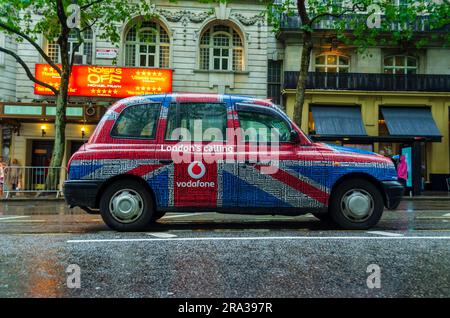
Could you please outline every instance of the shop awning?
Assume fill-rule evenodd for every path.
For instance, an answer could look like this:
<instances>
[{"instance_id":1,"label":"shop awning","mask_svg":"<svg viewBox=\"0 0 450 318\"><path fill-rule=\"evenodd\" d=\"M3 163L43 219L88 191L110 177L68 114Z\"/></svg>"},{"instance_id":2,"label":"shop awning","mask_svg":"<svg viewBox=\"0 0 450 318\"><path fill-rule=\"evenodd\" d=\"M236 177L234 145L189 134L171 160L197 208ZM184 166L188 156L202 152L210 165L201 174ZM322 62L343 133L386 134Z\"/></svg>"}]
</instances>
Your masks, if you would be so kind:
<instances>
[{"instance_id":1,"label":"shop awning","mask_svg":"<svg viewBox=\"0 0 450 318\"><path fill-rule=\"evenodd\" d=\"M356 106L326 106L312 105L311 109L315 125L315 129L316 135L331 136L366 136L367 134L362 119L360 107Z\"/></svg>"},{"instance_id":2,"label":"shop awning","mask_svg":"<svg viewBox=\"0 0 450 318\"><path fill-rule=\"evenodd\" d=\"M425 137L432 139L442 138L441 134L432 116L430 108L414 107L382 107L381 111L387 126L390 136L402 136Z\"/></svg>"}]
</instances>

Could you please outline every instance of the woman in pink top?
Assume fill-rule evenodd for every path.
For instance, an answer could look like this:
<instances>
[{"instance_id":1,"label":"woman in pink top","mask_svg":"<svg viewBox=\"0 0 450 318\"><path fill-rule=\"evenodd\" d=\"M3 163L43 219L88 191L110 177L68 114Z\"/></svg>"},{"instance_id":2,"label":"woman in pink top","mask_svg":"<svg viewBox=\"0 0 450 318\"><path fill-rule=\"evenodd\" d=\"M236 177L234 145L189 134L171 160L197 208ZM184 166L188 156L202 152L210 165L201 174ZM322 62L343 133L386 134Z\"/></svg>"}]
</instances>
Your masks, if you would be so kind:
<instances>
[{"instance_id":1,"label":"woman in pink top","mask_svg":"<svg viewBox=\"0 0 450 318\"><path fill-rule=\"evenodd\" d=\"M404 186L406 186L406 182L408 175L406 159L404 155L400 155L400 158L399 163L397 167L397 171L398 179Z\"/></svg>"}]
</instances>

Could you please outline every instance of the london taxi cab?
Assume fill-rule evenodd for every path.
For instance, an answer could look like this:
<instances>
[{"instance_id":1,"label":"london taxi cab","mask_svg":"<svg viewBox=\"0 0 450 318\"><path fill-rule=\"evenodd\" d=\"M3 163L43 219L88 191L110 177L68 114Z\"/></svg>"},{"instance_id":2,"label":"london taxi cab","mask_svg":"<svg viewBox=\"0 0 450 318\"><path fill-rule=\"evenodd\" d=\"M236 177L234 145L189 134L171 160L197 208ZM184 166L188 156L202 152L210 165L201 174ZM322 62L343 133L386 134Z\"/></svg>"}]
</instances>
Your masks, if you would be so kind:
<instances>
[{"instance_id":1,"label":"london taxi cab","mask_svg":"<svg viewBox=\"0 0 450 318\"><path fill-rule=\"evenodd\" d=\"M104 221L110 228L120 231L136 231L144 229L168 212L194 212L208 211L243 214L298 215L308 213L346 229L367 229L377 224L385 208L395 209L400 202L403 190L391 160L376 153L312 142L277 106L268 101L244 96L199 94L168 94L132 97L117 102L108 109L90 138L70 159L68 167L68 179L64 185L64 197L71 207L77 206L90 213L100 213Z\"/></svg>"}]
</instances>

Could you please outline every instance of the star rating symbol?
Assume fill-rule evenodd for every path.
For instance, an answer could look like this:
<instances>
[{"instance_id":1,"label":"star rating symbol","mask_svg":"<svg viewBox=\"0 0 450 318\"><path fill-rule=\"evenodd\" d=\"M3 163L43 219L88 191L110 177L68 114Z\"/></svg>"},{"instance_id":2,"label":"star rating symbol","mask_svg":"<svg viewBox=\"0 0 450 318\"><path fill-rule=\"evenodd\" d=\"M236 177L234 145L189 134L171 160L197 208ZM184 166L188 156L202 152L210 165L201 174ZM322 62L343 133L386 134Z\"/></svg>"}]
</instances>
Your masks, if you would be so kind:
<instances>
[{"instance_id":1,"label":"star rating symbol","mask_svg":"<svg viewBox=\"0 0 450 318\"><path fill-rule=\"evenodd\" d=\"M136 90L140 90L140 87L136 87Z\"/></svg>"},{"instance_id":2,"label":"star rating symbol","mask_svg":"<svg viewBox=\"0 0 450 318\"><path fill-rule=\"evenodd\" d=\"M160 87L158 87L158 91L162 91L162 88Z\"/></svg>"},{"instance_id":3,"label":"star rating symbol","mask_svg":"<svg viewBox=\"0 0 450 318\"><path fill-rule=\"evenodd\" d=\"M142 74L140 73L142 72L138 71L135 73L139 76Z\"/></svg>"},{"instance_id":4,"label":"star rating symbol","mask_svg":"<svg viewBox=\"0 0 450 318\"><path fill-rule=\"evenodd\" d=\"M101 92L101 90L99 89L97 89L97 94L100 94Z\"/></svg>"},{"instance_id":5,"label":"star rating symbol","mask_svg":"<svg viewBox=\"0 0 450 318\"><path fill-rule=\"evenodd\" d=\"M95 94L96 90L94 89L92 89L91 92L93 94Z\"/></svg>"},{"instance_id":6,"label":"star rating symbol","mask_svg":"<svg viewBox=\"0 0 450 318\"><path fill-rule=\"evenodd\" d=\"M108 94L111 94L112 92L112 90L108 90Z\"/></svg>"},{"instance_id":7,"label":"star rating symbol","mask_svg":"<svg viewBox=\"0 0 450 318\"><path fill-rule=\"evenodd\" d=\"M118 94L118 91L116 90L112 91L115 93L113 94Z\"/></svg>"},{"instance_id":8,"label":"star rating symbol","mask_svg":"<svg viewBox=\"0 0 450 318\"><path fill-rule=\"evenodd\" d=\"M104 89L102 91L103 94L106 94L107 91Z\"/></svg>"}]
</instances>

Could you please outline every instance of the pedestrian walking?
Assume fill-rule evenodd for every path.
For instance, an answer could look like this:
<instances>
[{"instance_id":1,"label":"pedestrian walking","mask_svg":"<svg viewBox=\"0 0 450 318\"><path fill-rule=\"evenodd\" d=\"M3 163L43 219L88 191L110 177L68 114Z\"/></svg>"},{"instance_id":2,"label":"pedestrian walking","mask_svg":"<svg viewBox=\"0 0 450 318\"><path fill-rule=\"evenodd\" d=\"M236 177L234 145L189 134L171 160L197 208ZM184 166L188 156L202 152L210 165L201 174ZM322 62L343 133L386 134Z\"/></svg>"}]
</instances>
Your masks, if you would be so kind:
<instances>
[{"instance_id":1,"label":"pedestrian walking","mask_svg":"<svg viewBox=\"0 0 450 318\"><path fill-rule=\"evenodd\" d=\"M408 170L407 165L406 158L404 155L400 155L399 162L397 166L397 174L399 182L402 183L403 186L406 187L406 184L408 176Z\"/></svg>"},{"instance_id":2,"label":"pedestrian walking","mask_svg":"<svg viewBox=\"0 0 450 318\"><path fill-rule=\"evenodd\" d=\"M20 189L21 184L21 179L22 175L21 168L17 159L13 159L10 166L6 168L6 180L8 188L8 191L16 191Z\"/></svg>"},{"instance_id":3,"label":"pedestrian walking","mask_svg":"<svg viewBox=\"0 0 450 318\"><path fill-rule=\"evenodd\" d=\"M0 158L0 196L4 195L3 194L3 189L5 178L5 165L2 158L1 160Z\"/></svg>"}]
</instances>

